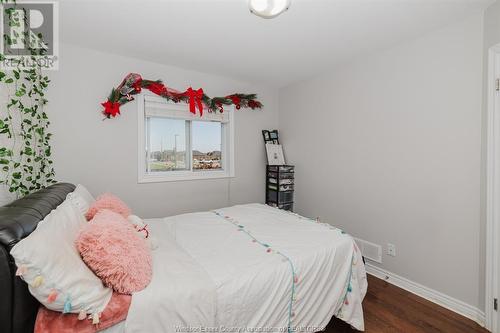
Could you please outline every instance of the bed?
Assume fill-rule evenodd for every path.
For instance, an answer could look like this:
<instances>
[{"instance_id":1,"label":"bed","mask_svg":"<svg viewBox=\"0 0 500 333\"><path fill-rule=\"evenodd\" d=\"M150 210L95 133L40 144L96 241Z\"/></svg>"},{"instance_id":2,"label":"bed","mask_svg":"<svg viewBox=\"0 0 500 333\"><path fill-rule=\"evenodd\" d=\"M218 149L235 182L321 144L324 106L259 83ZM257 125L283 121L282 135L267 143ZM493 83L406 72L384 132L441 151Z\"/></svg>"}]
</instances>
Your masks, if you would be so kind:
<instances>
[{"instance_id":1,"label":"bed","mask_svg":"<svg viewBox=\"0 0 500 333\"><path fill-rule=\"evenodd\" d=\"M153 279L147 288L133 295L127 319L104 331L108 333L129 332L232 332L236 331L273 332L300 331L313 332L322 330L334 315L360 330L364 329L362 308L361 304L367 289L366 274L360 253L351 237L333 226L260 204L249 204L146 221L159 246L153 252ZM73 184L57 184L15 202L0 209L0 285L2 296L0 300L0 323L2 332L32 332L39 304L29 293L25 283L14 275L16 268L8 252L16 242L30 234L40 220L61 203L74 188Z\"/></svg>"}]
</instances>

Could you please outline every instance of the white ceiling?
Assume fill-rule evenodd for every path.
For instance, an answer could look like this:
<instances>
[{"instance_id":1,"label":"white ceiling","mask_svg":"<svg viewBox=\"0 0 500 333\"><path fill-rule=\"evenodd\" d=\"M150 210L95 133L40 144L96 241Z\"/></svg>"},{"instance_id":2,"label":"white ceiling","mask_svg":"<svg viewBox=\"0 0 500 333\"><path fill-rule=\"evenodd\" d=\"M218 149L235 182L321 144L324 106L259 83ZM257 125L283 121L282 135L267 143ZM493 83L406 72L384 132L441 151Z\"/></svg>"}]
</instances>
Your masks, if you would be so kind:
<instances>
[{"instance_id":1,"label":"white ceiling","mask_svg":"<svg viewBox=\"0 0 500 333\"><path fill-rule=\"evenodd\" d=\"M414 38L455 21L484 8L493 1L489 0L293 0L290 10L277 18L266 20L250 14L245 0L60 0L61 40L64 42L194 70L226 76L245 81L264 83L279 87L310 77L360 54L386 48L408 39Z\"/></svg>"}]
</instances>

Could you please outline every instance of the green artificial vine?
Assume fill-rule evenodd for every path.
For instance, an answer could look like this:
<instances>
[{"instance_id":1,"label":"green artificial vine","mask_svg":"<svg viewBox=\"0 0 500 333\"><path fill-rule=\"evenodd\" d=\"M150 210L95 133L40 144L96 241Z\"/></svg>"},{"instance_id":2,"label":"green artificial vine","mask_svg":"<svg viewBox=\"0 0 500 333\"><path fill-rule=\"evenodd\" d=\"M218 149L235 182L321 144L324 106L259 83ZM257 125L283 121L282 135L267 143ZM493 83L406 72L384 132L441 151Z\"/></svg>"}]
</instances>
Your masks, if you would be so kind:
<instances>
[{"instance_id":1,"label":"green artificial vine","mask_svg":"<svg viewBox=\"0 0 500 333\"><path fill-rule=\"evenodd\" d=\"M48 101L45 97L50 80L47 76L43 75L41 67L34 60L36 55L41 55L41 50L30 49L33 67L23 68L19 62L16 69L7 71L0 70L0 83L8 94L4 111L0 115L0 135L4 137L0 151L0 167L3 175L0 183L8 187L9 191L17 196L21 197L45 187L55 182L55 173L52 165L50 139L52 134L48 130L50 123L44 108ZM20 25L20 19L12 7L5 10L9 26L15 27ZM5 33L3 37L5 45L11 45L16 42L15 38L30 38L27 34L23 36L17 35L12 38ZM0 53L0 61L5 61L5 55ZM9 0L0 0L0 4L9 2Z\"/></svg>"}]
</instances>

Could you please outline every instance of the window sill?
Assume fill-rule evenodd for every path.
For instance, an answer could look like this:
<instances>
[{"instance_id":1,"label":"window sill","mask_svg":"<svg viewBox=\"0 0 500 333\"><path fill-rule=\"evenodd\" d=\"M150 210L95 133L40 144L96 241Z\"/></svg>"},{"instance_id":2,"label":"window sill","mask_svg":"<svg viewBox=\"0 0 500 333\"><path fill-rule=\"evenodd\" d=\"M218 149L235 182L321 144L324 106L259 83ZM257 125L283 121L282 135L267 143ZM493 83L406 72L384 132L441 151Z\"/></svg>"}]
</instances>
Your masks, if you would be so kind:
<instances>
[{"instance_id":1,"label":"window sill","mask_svg":"<svg viewBox=\"0 0 500 333\"><path fill-rule=\"evenodd\" d=\"M198 180L220 179L235 178L234 174L230 174L224 171L213 171L211 172L171 172L173 173L168 175L162 174L156 174L152 173L144 174L139 176L138 183L146 183L169 182L189 181Z\"/></svg>"}]
</instances>

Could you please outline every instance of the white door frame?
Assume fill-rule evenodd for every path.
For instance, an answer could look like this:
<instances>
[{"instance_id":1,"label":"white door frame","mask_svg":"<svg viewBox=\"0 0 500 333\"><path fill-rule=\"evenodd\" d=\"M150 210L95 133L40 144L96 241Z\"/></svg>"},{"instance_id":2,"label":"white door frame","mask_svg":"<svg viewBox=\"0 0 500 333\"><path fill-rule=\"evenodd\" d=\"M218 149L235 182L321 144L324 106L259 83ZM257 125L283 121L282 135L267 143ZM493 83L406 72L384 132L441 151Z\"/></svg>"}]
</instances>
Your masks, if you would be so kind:
<instances>
[{"instance_id":1,"label":"white door frame","mask_svg":"<svg viewBox=\"0 0 500 333\"><path fill-rule=\"evenodd\" d=\"M499 288L500 282L499 275L500 263L499 265L500 255L499 251L500 229L500 92L496 92L496 79L500 77L500 44L489 49L488 60L487 109L487 143L486 198L486 278L485 299L486 303L485 307L486 327L494 333L500 333L499 312L495 311L493 307L495 297L499 300Z\"/></svg>"}]
</instances>

